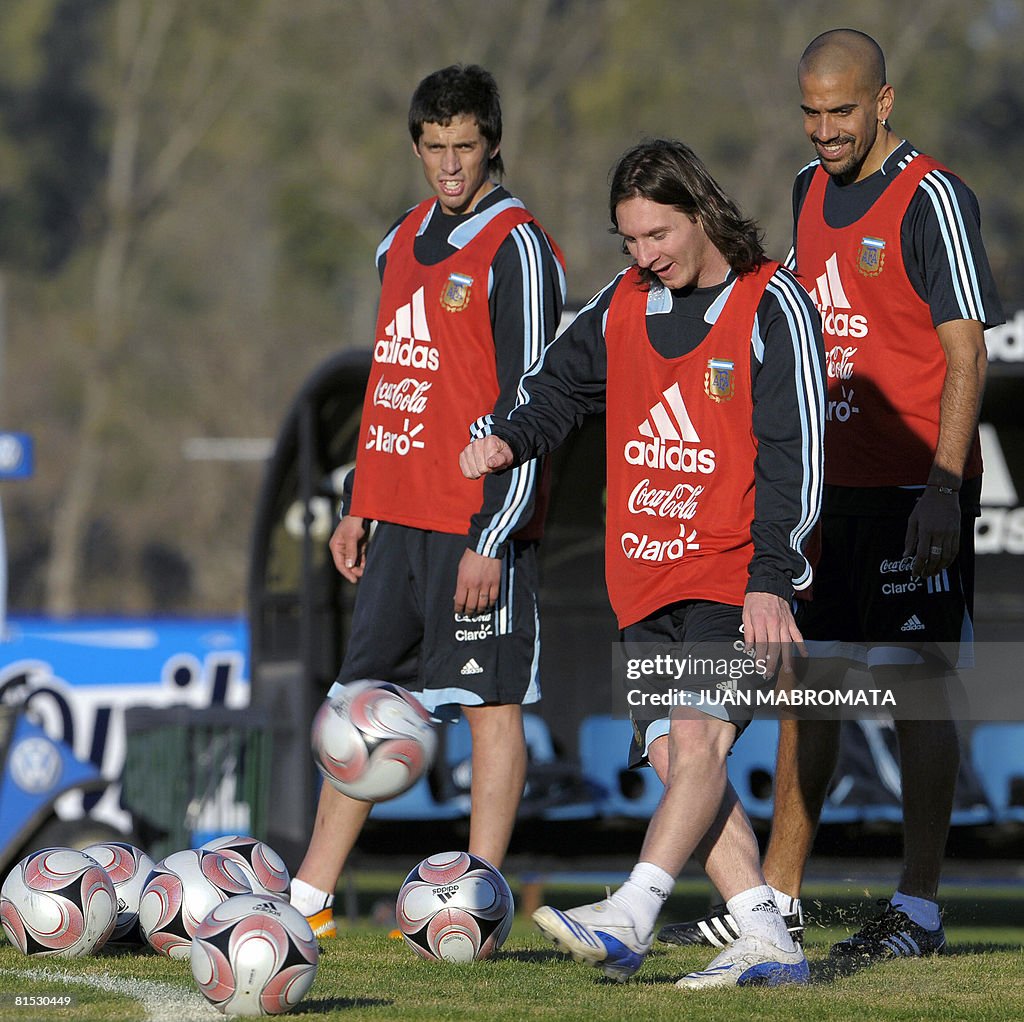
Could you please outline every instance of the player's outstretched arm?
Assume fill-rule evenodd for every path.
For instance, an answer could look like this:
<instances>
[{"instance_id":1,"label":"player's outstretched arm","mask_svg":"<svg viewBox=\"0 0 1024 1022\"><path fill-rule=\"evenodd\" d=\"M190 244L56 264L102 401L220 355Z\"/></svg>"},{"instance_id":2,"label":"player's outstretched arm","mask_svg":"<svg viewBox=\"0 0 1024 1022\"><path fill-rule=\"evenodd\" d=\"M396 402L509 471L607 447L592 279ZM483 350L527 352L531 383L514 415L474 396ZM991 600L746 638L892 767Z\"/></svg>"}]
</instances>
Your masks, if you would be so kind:
<instances>
[{"instance_id":1,"label":"player's outstretched arm","mask_svg":"<svg viewBox=\"0 0 1024 1022\"><path fill-rule=\"evenodd\" d=\"M511 467L515 460L511 449L505 441L493 434L471 442L461 453L459 461L464 476L469 479L477 479L485 475Z\"/></svg>"}]
</instances>

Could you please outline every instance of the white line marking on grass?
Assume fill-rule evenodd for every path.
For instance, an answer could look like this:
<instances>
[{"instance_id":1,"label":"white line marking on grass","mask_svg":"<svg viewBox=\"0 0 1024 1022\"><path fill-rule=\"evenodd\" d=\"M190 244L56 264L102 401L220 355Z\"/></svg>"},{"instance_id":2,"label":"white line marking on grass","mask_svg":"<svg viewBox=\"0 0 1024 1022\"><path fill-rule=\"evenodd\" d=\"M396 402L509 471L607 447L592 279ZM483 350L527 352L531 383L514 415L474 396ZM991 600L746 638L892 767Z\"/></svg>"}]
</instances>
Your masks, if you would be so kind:
<instances>
[{"instance_id":1,"label":"white line marking on grass","mask_svg":"<svg viewBox=\"0 0 1024 1022\"><path fill-rule=\"evenodd\" d=\"M94 974L76 974L53 968L31 968L26 970L0 969L0 976L67 984L79 984L131 998L141 1003L144 1012L143 1019L147 1022L205 1022L212 1019L224 1019L224 1015L218 1011L197 992L191 992L179 986L153 981L124 978Z\"/></svg>"}]
</instances>

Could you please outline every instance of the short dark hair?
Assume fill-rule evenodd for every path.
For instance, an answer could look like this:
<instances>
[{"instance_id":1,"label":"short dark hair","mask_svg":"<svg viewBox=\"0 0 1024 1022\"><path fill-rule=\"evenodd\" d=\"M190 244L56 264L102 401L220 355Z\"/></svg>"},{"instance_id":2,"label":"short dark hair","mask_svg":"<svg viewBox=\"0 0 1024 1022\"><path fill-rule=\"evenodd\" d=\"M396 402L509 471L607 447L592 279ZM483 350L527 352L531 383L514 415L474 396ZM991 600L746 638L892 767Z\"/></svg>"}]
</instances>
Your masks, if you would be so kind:
<instances>
[{"instance_id":1,"label":"short dark hair","mask_svg":"<svg viewBox=\"0 0 1024 1022\"><path fill-rule=\"evenodd\" d=\"M449 125L456 116L469 115L474 117L482 135L492 151L500 144L502 135L502 121L499 90L494 77L481 66L455 64L434 72L423 79L416 88L411 101L408 119L409 129L413 142L418 145L425 122ZM500 151L489 163L499 177L504 171Z\"/></svg>"},{"instance_id":2,"label":"short dark hair","mask_svg":"<svg viewBox=\"0 0 1024 1022\"><path fill-rule=\"evenodd\" d=\"M682 142L660 137L643 141L626 152L613 170L610 194L610 215L614 232L618 231L616 208L625 199L637 197L674 208L691 217L700 217L705 233L735 271L741 274L755 270L766 259L762 244L763 234L755 220L744 217L736 203L727 196L692 150ZM640 270L646 283L653 284L658 280L650 271Z\"/></svg>"}]
</instances>

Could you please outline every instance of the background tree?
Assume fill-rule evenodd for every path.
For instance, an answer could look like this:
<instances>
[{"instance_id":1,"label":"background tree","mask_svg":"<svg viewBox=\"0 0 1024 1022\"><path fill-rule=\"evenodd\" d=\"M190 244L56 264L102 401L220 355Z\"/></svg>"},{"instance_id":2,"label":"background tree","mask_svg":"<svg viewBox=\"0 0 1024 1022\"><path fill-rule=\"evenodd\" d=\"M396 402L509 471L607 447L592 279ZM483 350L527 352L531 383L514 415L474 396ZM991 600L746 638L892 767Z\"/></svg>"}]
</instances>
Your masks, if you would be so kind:
<instances>
[{"instance_id":1,"label":"background tree","mask_svg":"<svg viewBox=\"0 0 1024 1022\"><path fill-rule=\"evenodd\" d=\"M37 476L4 489L14 608L55 612L242 611L250 527L261 476L259 463L194 461L185 456L194 437L272 437L300 385L317 364L338 347L369 344L378 289L372 251L396 216L424 194L405 125L409 93L423 74L453 61L480 62L494 71L504 95L506 179L567 250L571 300L585 302L624 262L608 231L607 175L618 154L645 135L672 135L691 143L726 188L764 225L769 252L781 258L790 245L792 178L812 155L800 122L795 64L806 41L837 22L830 2L720 0L714 5L658 0L528 0L489 7L465 0L9 0L0 6L0 260L8 285L6 372L0 402L6 428L28 429L37 439ZM1024 142L1024 83L1017 71L1024 38L1024 9L1010 0L863 0L848 19L883 43L898 99L894 128L956 169L981 196L989 251L1009 310L1024 301L1024 193L1012 181Z\"/></svg>"}]
</instances>

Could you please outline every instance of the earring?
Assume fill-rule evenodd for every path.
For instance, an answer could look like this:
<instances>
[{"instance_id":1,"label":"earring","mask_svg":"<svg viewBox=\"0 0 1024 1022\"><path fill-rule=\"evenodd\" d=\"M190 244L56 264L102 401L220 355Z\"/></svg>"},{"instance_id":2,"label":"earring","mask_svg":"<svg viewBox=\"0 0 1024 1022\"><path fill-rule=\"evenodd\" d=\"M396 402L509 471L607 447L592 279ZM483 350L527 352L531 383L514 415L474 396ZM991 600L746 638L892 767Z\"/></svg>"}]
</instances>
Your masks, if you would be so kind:
<instances>
[{"instance_id":1,"label":"earring","mask_svg":"<svg viewBox=\"0 0 1024 1022\"><path fill-rule=\"evenodd\" d=\"M880 123L882 128L886 131L890 131L889 125L887 119L883 119Z\"/></svg>"}]
</instances>

